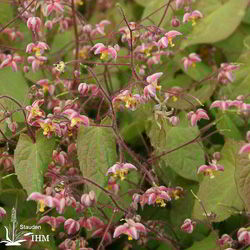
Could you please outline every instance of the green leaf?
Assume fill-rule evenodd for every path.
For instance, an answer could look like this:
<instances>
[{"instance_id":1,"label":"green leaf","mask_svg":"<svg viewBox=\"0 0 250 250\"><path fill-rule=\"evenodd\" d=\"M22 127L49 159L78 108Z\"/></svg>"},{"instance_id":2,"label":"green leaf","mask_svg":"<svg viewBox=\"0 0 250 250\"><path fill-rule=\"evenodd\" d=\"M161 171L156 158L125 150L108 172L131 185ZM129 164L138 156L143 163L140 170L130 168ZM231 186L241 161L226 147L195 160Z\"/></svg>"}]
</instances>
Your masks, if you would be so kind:
<instances>
[{"instance_id":1,"label":"green leaf","mask_svg":"<svg viewBox=\"0 0 250 250\"><path fill-rule=\"evenodd\" d=\"M224 39L231 35L240 23L245 13L245 9L248 4L248 0L230 0L219 8L207 16L202 19L198 21L197 25L194 27L193 32L191 32L188 40L183 41L181 48L183 49L188 46L196 44L207 43L213 43Z\"/></svg>"},{"instance_id":2,"label":"green leaf","mask_svg":"<svg viewBox=\"0 0 250 250\"><path fill-rule=\"evenodd\" d=\"M161 130L154 120L150 130L148 134L150 138L152 144L156 150L155 154L157 155L164 151L169 151L174 149L192 140L198 136L199 132L198 127L191 127L182 119L180 125L176 127L169 125L168 121L164 120L162 123L162 127ZM197 168L205 162L204 153L201 147L198 143L191 143L183 147L160 158L165 161L166 165L168 165L177 173L181 176L187 179L197 181Z\"/></svg>"},{"instance_id":3,"label":"green leaf","mask_svg":"<svg viewBox=\"0 0 250 250\"><path fill-rule=\"evenodd\" d=\"M195 250L199 249L206 250L218 250L221 248L217 245L217 241L218 237L216 233L212 232L210 235L203 240L198 242L195 242L192 247L188 248L190 250Z\"/></svg>"},{"instance_id":4,"label":"green leaf","mask_svg":"<svg viewBox=\"0 0 250 250\"><path fill-rule=\"evenodd\" d=\"M0 70L0 95L7 95L17 100L23 106L29 104L28 95L28 86L25 79L20 71L16 72L12 72L12 68L8 67ZM12 111L20 107L13 102L9 100L5 99L0 99L0 103L6 107L10 111ZM18 112L13 115L13 119L18 122L20 122L24 121L24 117L22 113Z\"/></svg>"},{"instance_id":5,"label":"green leaf","mask_svg":"<svg viewBox=\"0 0 250 250\"><path fill-rule=\"evenodd\" d=\"M241 211L243 208L243 203L240 197L239 197L235 182L235 158L238 153L239 149L239 144L232 140L228 139L225 144L221 152L221 159L218 163L224 166L224 172L220 172L216 175L214 179L210 179L210 178L206 176L201 183L197 195L202 201L207 212L212 212L216 214L215 221L219 222L225 220L231 215L231 211L233 208L237 209ZM203 214L204 212L199 202L196 199L193 213L193 217L196 219L204 220L205 218Z\"/></svg>"},{"instance_id":6,"label":"green leaf","mask_svg":"<svg viewBox=\"0 0 250 250\"><path fill-rule=\"evenodd\" d=\"M55 144L54 138L47 139L43 134L40 129L36 134L36 141L34 144L32 140L27 134L21 134L16 148L14 154L14 164L16 173L18 177L19 182L22 184L23 188L27 191L28 195L34 192L41 192L43 188L43 175L52 159L52 154Z\"/></svg>"},{"instance_id":7,"label":"green leaf","mask_svg":"<svg viewBox=\"0 0 250 250\"><path fill-rule=\"evenodd\" d=\"M77 141L77 151L78 159L80 164L80 168L84 177L88 178L97 183L104 188L105 188L108 182L108 178L106 175L107 169L113 165L117 161L116 148L116 142L114 134L111 128L103 127L85 127L81 126L78 132ZM95 186L88 183L88 185L91 185L90 190L95 190L97 199L101 193L100 189Z\"/></svg>"},{"instance_id":8,"label":"green leaf","mask_svg":"<svg viewBox=\"0 0 250 250\"><path fill-rule=\"evenodd\" d=\"M11 5L8 1L3 1L1 2L0 13L0 20L1 26L5 26L3 25L5 24L12 19L13 15L13 7Z\"/></svg>"},{"instance_id":9,"label":"green leaf","mask_svg":"<svg viewBox=\"0 0 250 250\"><path fill-rule=\"evenodd\" d=\"M246 152L245 154L239 155L237 155L236 161L235 176L235 180L237 185L237 189L239 193L239 194L244 202L247 212L249 212L250 210L250 165L250 161ZM246 143L241 143L240 146L242 146Z\"/></svg>"}]
</instances>

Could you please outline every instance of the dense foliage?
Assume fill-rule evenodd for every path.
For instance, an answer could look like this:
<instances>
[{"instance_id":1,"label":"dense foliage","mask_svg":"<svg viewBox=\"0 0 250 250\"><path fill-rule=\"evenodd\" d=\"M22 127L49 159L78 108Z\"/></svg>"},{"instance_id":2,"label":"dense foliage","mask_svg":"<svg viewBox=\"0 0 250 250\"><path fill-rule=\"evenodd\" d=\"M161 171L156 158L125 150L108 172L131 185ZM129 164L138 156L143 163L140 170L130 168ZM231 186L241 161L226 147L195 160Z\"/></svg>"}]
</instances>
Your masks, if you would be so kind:
<instances>
[{"instance_id":1,"label":"dense foliage","mask_svg":"<svg viewBox=\"0 0 250 250\"><path fill-rule=\"evenodd\" d=\"M17 240L21 245L18 249L98 249L127 249L150 250L187 249L194 250L229 249L250 249L250 228L249 223L250 199L250 0L15 0L2 0L0 4L0 233L1 249ZM35 240L33 235L49 235L49 241ZM40 225L34 229L27 226Z\"/></svg>"}]
</instances>

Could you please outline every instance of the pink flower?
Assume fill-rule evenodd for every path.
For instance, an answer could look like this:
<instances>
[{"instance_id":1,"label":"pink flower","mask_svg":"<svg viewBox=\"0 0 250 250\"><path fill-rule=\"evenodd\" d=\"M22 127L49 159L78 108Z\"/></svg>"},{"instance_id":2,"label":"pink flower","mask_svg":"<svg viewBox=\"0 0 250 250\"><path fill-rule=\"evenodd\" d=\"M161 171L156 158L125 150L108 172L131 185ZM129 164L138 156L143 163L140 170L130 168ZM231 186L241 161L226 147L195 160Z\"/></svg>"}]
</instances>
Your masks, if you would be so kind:
<instances>
[{"instance_id":1,"label":"pink flower","mask_svg":"<svg viewBox=\"0 0 250 250\"><path fill-rule=\"evenodd\" d=\"M72 127L76 126L80 126L78 125L82 124L86 126L90 125L89 124L89 119L88 117L84 115L80 115L79 113L72 109L67 109L62 113L67 116L68 116L68 118L71 122L70 126Z\"/></svg>"},{"instance_id":2,"label":"pink flower","mask_svg":"<svg viewBox=\"0 0 250 250\"><path fill-rule=\"evenodd\" d=\"M41 56L44 52L44 51L49 49L49 47L46 43L42 42L37 42L36 44L32 43L28 44L26 48L26 53L30 53L35 52L35 56L37 57Z\"/></svg>"},{"instance_id":3,"label":"pink flower","mask_svg":"<svg viewBox=\"0 0 250 250\"><path fill-rule=\"evenodd\" d=\"M145 233L147 233L147 231L144 225L140 223L136 222L138 223L135 222L131 219L126 219L126 223L117 227L116 228L113 235L113 238L119 237L121 234L125 234L128 236L128 240L132 240L133 239L138 240L139 238L139 234L140 232Z\"/></svg>"},{"instance_id":4,"label":"pink flower","mask_svg":"<svg viewBox=\"0 0 250 250\"><path fill-rule=\"evenodd\" d=\"M118 194L120 187L116 182L116 178L115 178L112 176L111 176L108 181L108 184L107 189L113 193L116 194Z\"/></svg>"},{"instance_id":5,"label":"pink flower","mask_svg":"<svg viewBox=\"0 0 250 250\"><path fill-rule=\"evenodd\" d=\"M6 212L4 208L0 207L0 219L2 219L6 214Z\"/></svg>"},{"instance_id":6,"label":"pink flower","mask_svg":"<svg viewBox=\"0 0 250 250\"><path fill-rule=\"evenodd\" d=\"M114 164L112 167L111 166L108 170L106 174L107 175L112 174L114 178L117 178L118 175L122 181L123 180L125 179L125 175L127 175L129 169L133 169L137 170L137 168L133 165L129 163L118 163Z\"/></svg>"},{"instance_id":7,"label":"pink flower","mask_svg":"<svg viewBox=\"0 0 250 250\"><path fill-rule=\"evenodd\" d=\"M42 100L38 100L34 101L32 105L30 106L26 106L25 110L26 109L29 113L28 114L27 120L30 125L31 123L31 121L35 119L45 118L45 112L39 108L42 104L43 106L44 101L43 98Z\"/></svg>"},{"instance_id":8,"label":"pink flower","mask_svg":"<svg viewBox=\"0 0 250 250\"><path fill-rule=\"evenodd\" d=\"M67 231L68 234L74 234L80 230L80 226L79 222L72 219L67 219L64 223L64 230Z\"/></svg>"},{"instance_id":9,"label":"pink flower","mask_svg":"<svg viewBox=\"0 0 250 250\"><path fill-rule=\"evenodd\" d=\"M104 30L105 26L111 24L111 22L107 20L103 20L98 24L96 24L96 31L100 34L104 36L105 34Z\"/></svg>"},{"instance_id":10,"label":"pink flower","mask_svg":"<svg viewBox=\"0 0 250 250\"><path fill-rule=\"evenodd\" d=\"M160 205L161 207L165 207L166 205L167 204L163 201L170 201L171 199L170 193L169 192L169 188L167 188L164 186L157 186L149 189L142 195L140 197L140 204L142 207L146 204L150 205L155 204L155 203Z\"/></svg>"},{"instance_id":11,"label":"pink flower","mask_svg":"<svg viewBox=\"0 0 250 250\"><path fill-rule=\"evenodd\" d=\"M55 86L52 84L50 84L48 79L42 79L40 80L36 83L36 84L42 87L43 87L43 92L45 93L49 92L48 93L52 96L55 90Z\"/></svg>"},{"instance_id":12,"label":"pink flower","mask_svg":"<svg viewBox=\"0 0 250 250\"><path fill-rule=\"evenodd\" d=\"M124 42L128 42L128 45L131 46L131 40L130 31L128 27L126 26L121 28L120 27L119 32L123 33L122 34L121 41ZM140 35L139 31L134 30L136 29L136 23L134 22L130 22L129 25L130 29L133 31L132 42L134 44L136 40Z\"/></svg>"},{"instance_id":13,"label":"pink flower","mask_svg":"<svg viewBox=\"0 0 250 250\"><path fill-rule=\"evenodd\" d=\"M237 237L239 242L245 245L250 245L250 232L245 228L240 228L237 233Z\"/></svg>"},{"instance_id":14,"label":"pink flower","mask_svg":"<svg viewBox=\"0 0 250 250\"><path fill-rule=\"evenodd\" d=\"M89 90L89 86L85 83L80 83L78 87L78 91L81 95L85 96L88 92Z\"/></svg>"},{"instance_id":15,"label":"pink flower","mask_svg":"<svg viewBox=\"0 0 250 250\"><path fill-rule=\"evenodd\" d=\"M190 54L188 55L190 56L182 58L182 63L183 61L185 71L187 71L189 67L192 67L190 66L194 67L196 66L196 62L201 62L201 58L196 53L192 53Z\"/></svg>"},{"instance_id":16,"label":"pink flower","mask_svg":"<svg viewBox=\"0 0 250 250\"><path fill-rule=\"evenodd\" d=\"M47 5L46 12L46 16L48 16L54 11L59 13L64 11L64 9L63 5L60 4L60 0L52 0L50 4Z\"/></svg>"},{"instance_id":17,"label":"pink flower","mask_svg":"<svg viewBox=\"0 0 250 250\"><path fill-rule=\"evenodd\" d=\"M33 72L36 72L39 68L42 65L47 61L47 57L41 56L29 56L27 59L28 63L31 63L32 64L32 68Z\"/></svg>"},{"instance_id":18,"label":"pink flower","mask_svg":"<svg viewBox=\"0 0 250 250\"><path fill-rule=\"evenodd\" d=\"M241 100L233 100L235 101L231 101L229 105L230 107L235 106L237 109L237 114L240 114L238 115L242 114L247 116L249 114L250 108L250 104L245 103Z\"/></svg>"},{"instance_id":19,"label":"pink flower","mask_svg":"<svg viewBox=\"0 0 250 250\"><path fill-rule=\"evenodd\" d=\"M248 157L250 161L250 143L248 143L244 145L240 148L239 154L248 153Z\"/></svg>"},{"instance_id":20,"label":"pink flower","mask_svg":"<svg viewBox=\"0 0 250 250\"><path fill-rule=\"evenodd\" d=\"M32 192L34 193L31 193L27 199L27 201L32 200L38 201L39 209L40 212L44 212L45 211L44 209L46 206L51 207L51 208L55 206L54 198L51 196L44 195L40 193L36 192Z\"/></svg>"},{"instance_id":21,"label":"pink flower","mask_svg":"<svg viewBox=\"0 0 250 250\"><path fill-rule=\"evenodd\" d=\"M158 85L158 79L164 74L161 72L157 73L156 73L147 77L146 80L149 84L150 85L147 85L144 89L144 95L146 98L155 97L156 97L156 90L160 90L161 88L162 87Z\"/></svg>"},{"instance_id":22,"label":"pink flower","mask_svg":"<svg viewBox=\"0 0 250 250\"><path fill-rule=\"evenodd\" d=\"M38 17L29 17L27 21L27 27L34 32L38 33L39 32L41 27L41 23L42 23L40 18Z\"/></svg>"},{"instance_id":23,"label":"pink flower","mask_svg":"<svg viewBox=\"0 0 250 250\"><path fill-rule=\"evenodd\" d=\"M217 100L219 101L215 101L211 104L210 109L213 108L218 108L222 110L223 112L228 109L231 105L232 101L230 100Z\"/></svg>"},{"instance_id":24,"label":"pink flower","mask_svg":"<svg viewBox=\"0 0 250 250\"><path fill-rule=\"evenodd\" d=\"M229 82L233 82L234 80L234 78L232 72L233 71L239 68L239 65L234 64L222 63L220 67L218 77L217 76L218 81L222 83L223 84L228 84Z\"/></svg>"},{"instance_id":25,"label":"pink flower","mask_svg":"<svg viewBox=\"0 0 250 250\"><path fill-rule=\"evenodd\" d=\"M62 151L58 152L57 150L53 150L52 157L53 161L61 166L65 166L68 162L68 156L66 152Z\"/></svg>"},{"instance_id":26,"label":"pink flower","mask_svg":"<svg viewBox=\"0 0 250 250\"><path fill-rule=\"evenodd\" d=\"M225 246L223 247L227 246L231 246L231 244L233 241L233 239L227 234L223 234L218 241L218 242L221 247Z\"/></svg>"},{"instance_id":27,"label":"pink flower","mask_svg":"<svg viewBox=\"0 0 250 250\"><path fill-rule=\"evenodd\" d=\"M51 216L43 216L38 222L38 224L46 223L50 225L51 226L51 230L54 231L59 227L61 223L64 223L66 219L62 216L55 217Z\"/></svg>"},{"instance_id":28,"label":"pink flower","mask_svg":"<svg viewBox=\"0 0 250 250\"><path fill-rule=\"evenodd\" d=\"M0 161L0 166L3 165L5 171L8 172L13 170L13 157L11 155L10 156L8 152L4 152L1 154Z\"/></svg>"},{"instance_id":29,"label":"pink flower","mask_svg":"<svg viewBox=\"0 0 250 250\"><path fill-rule=\"evenodd\" d=\"M204 119L209 120L209 118L205 110L201 109L199 109L195 112L191 111L187 114L188 118L191 122L191 126L196 126L198 121L201 121L199 120Z\"/></svg>"},{"instance_id":30,"label":"pink flower","mask_svg":"<svg viewBox=\"0 0 250 250\"><path fill-rule=\"evenodd\" d=\"M185 23L189 21L192 21L192 26L196 25L196 20L202 18L203 18L203 16L201 12L197 10L196 10L191 13L185 13L183 17L183 22Z\"/></svg>"},{"instance_id":31,"label":"pink flower","mask_svg":"<svg viewBox=\"0 0 250 250\"><path fill-rule=\"evenodd\" d=\"M59 124L58 124L54 122L49 118L46 119L39 119L31 123L33 124L30 125L35 126L40 126L43 130L43 135L46 136L50 139L54 132L57 136L61 137L62 135L61 129Z\"/></svg>"},{"instance_id":32,"label":"pink flower","mask_svg":"<svg viewBox=\"0 0 250 250\"><path fill-rule=\"evenodd\" d=\"M2 32L8 35L9 37L12 41L15 41L17 38L18 36L22 41L24 37L24 36L20 31L16 31L16 29L14 28L5 28Z\"/></svg>"},{"instance_id":33,"label":"pink flower","mask_svg":"<svg viewBox=\"0 0 250 250\"><path fill-rule=\"evenodd\" d=\"M167 43L169 43L171 47L173 47L176 45L172 42L173 38L176 38L174 37L178 36L183 34L175 30L172 30L170 31L166 33L165 32L164 38L165 38L168 40L164 42Z\"/></svg>"},{"instance_id":34,"label":"pink flower","mask_svg":"<svg viewBox=\"0 0 250 250\"><path fill-rule=\"evenodd\" d=\"M217 161L216 160L212 160L212 162L208 165L204 165L200 166L197 172L197 174L203 173L205 176L209 176L212 180L215 176L214 175L215 172L220 171L224 171L224 167L221 165L217 164Z\"/></svg>"},{"instance_id":35,"label":"pink flower","mask_svg":"<svg viewBox=\"0 0 250 250\"><path fill-rule=\"evenodd\" d=\"M191 234L193 231L196 225L196 222L191 220L192 219L185 219L185 220L182 225L181 228L181 230L187 233Z\"/></svg>"},{"instance_id":36,"label":"pink flower","mask_svg":"<svg viewBox=\"0 0 250 250\"><path fill-rule=\"evenodd\" d=\"M8 54L9 55L5 55L3 60L0 66L0 69L5 67L10 66L12 67L12 71L14 72L18 71L17 63L19 63L23 60L22 59L18 54L14 54L13 56Z\"/></svg>"},{"instance_id":37,"label":"pink flower","mask_svg":"<svg viewBox=\"0 0 250 250\"><path fill-rule=\"evenodd\" d=\"M101 43L97 43L96 45L91 48L91 50L95 50L94 53L95 55L100 54L101 54L101 55L100 59L103 60L108 60L111 56L115 61L117 57L117 52L113 47L109 46L107 47Z\"/></svg>"}]
</instances>

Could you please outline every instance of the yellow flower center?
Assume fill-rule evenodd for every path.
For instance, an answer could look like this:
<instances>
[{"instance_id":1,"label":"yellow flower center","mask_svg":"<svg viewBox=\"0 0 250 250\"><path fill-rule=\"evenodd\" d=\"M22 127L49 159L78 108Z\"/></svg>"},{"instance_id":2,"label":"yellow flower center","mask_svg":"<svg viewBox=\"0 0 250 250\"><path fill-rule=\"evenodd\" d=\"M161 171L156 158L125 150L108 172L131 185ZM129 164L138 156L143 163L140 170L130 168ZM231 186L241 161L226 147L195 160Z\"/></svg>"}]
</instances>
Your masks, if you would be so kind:
<instances>
[{"instance_id":1,"label":"yellow flower center","mask_svg":"<svg viewBox=\"0 0 250 250\"><path fill-rule=\"evenodd\" d=\"M193 69L194 68L196 67L196 63L194 61L192 64Z\"/></svg>"},{"instance_id":2,"label":"yellow flower center","mask_svg":"<svg viewBox=\"0 0 250 250\"><path fill-rule=\"evenodd\" d=\"M172 97L173 102L175 102L179 99L175 96Z\"/></svg>"},{"instance_id":3,"label":"yellow flower center","mask_svg":"<svg viewBox=\"0 0 250 250\"><path fill-rule=\"evenodd\" d=\"M113 176L115 179L118 175L120 178L122 182L125 178L125 174L126 176L128 174L128 170L124 169L126 170L117 170L113 175Z\"/></svg>"},{"instance_id":4,"label":"yellow flower center","mask_svg":"<svg viewBox=\"0 0 250 250\"><path fill-rule=\"evenodd\" d=\"M76 125L78 125L76 124L82 120L79 118L73 118L71 121L71 125L69 126L74 127Z\"/></svg>"},{"instance_id":5,"label":"yellow flower center","mask_svg":"<svg viewBox=\"0 0 250 250\"><path fill-rule=\"evenodd\" d=\"M152 47L150 47L146 49L145 48L144 52L146 56L147 57L151 56Z\"/></svg>"},{"instance_id":6,"label":"yellow flower center","mask_svg":"<svg viewBox=\"0 0 250 250\"><path fill-rule=\"evenodd\" d=\"M44 211L45 205L45 204L43 200L39 200L38 205L39 203L39 210L40 212L44 212L45 210Z\"/></svg>"},{"instance_id":7,"label":"yellow flower center","mask_svg":"<svg viewBox=\"0 0 250 250\"><path fill-rule=\"evenodd\" d=\"M174 47L175 45L172 41L172 37L168 37L168 41L171 47Z\"/></svg>"},{"instance_id":8,"label":"yellow flower center","mask_svg":"<svg viewBox=\"0 0 250 250\"><path fill-rule=\"evenodd\" d=\"M166 204L163 199L159 198L156 199L156 204L160 204L161 207L165 207L166 205Z\"/></svg>"},{"instance_id":9,"label":"yellow flower center","mask_svg":"<svg viewBox=\"0 0 250 250\"><path fill-rule=\"evenodd\" d=\"M101 53L100 59L103 60L108 60L109 57L108 52L109 51L105 51Z\"/></svg>"},{"instance_id":10,"label":"yellow flower center","mask_svg":"<svg viewBox=\"0 0 250 250\"><path fill-rule=\"evenodd\" d=\"M44 130L43 134L46 135L48 135L48 133L52 132L56 129L50 124L46 123L40 123L41 128Z\"/></svg>"},{"instance_id":11,"label":"yellow flower center","mask_svg":"<svg viewBox=\"0 0 250 250\"><path fill-rule=\"evenodd\" d=\"M196 17L192 16L194 17L189 17L189 19L192 23L192 26L195 26L196 24Z\"/></svg>"},{"instance_id":12,"label":"yellow flower center","mask_svg":"<svg viewBox=\"0 0 250 250\"><path fill-rule=\"evenodd\" d=\"M53 227L50 229L53 231L57 230Z\"/></svg>"},{"instance_id":13,"label":"yellow flower center","mask_svg":"<svg viewBox=\"0 0 250 250\"><path fill-rule=\"evenodd\" d=\"M128 236L128 240L130 240L130 241L134 239L130 236Z\"/></svg>"},{"instance_id":14,"label":"yellow flower center","mask_svg":"<svg viewBox=\"0 0 250 250\"><path fill-rule=\"evenodd\" d=\"M151 84L157 89L155 90L161 90L161 87L163 86L158 85L156 81Z\"/></svg>"},{"instance_id":15,"label":"yellow flower center","mask_svg":"<svg viewBox=\"0 0 250 250\"><path fill-rule=\"evenodd\" d=\"M126 96L121 99L125 102L125 106L126 108L130 108L136 106L137 102L136 98L130 96Z\"/></svg>"},{"instance_id":16,"label":"yellow flower center","mask_svg":"<svg viewBox=\"0 0 250 250\"><path fill-rule=\"evenodd\" d=\"M33 50L34 53L35 51L35 56L37 57L41 56L41 49L37 47L35 47L31 50Z\"/></svg>"},{"instance_id":17,"label":"yellow flower center","mask_svg":"<svg viewBox=\"0 0 250 250\"><path fill-rule=\"evenodd\" d=\"M40 111L39 107L32 107L31 112L32 116L42 116L42 112Z\"/></svg>"},{"instance_id":18,"label":"yellow flower center","mask_svg":"<svg viewBox=\"0 0 250 250\"><path fill-rule=\"evenodd\" d=\"M208 175L210 178L211 179L215 178L214 173L214 171L210 169L208 170L206 170L205 175Z\"/></svg>"}]
</instances>

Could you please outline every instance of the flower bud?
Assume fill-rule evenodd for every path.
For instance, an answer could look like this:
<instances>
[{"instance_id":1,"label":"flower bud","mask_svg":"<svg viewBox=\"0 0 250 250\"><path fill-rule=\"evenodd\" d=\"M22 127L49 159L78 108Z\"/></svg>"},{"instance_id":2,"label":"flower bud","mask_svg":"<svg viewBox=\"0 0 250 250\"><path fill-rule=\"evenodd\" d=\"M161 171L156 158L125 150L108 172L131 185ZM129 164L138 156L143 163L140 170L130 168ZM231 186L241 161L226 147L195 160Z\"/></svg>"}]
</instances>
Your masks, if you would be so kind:
<instances>
[{"instance_id":1,"label":"flower bud","mask_svg":"<svg viewBox=\"0 0 250 250\"><path fill-rule=\"evenodd\" d=\"M23 67L23 71L24 73L28 73L29 71L29 65L28 67L27 65Z\"/></svg>"},{"instance_id":2,"label":"flower bud","mask_svg":"<svg viewBox=\"0 0 250 250\"><path fill-rule=\"evenodd\" d=\"M213 154L213 158L217 161L219 161L221 158L220 152L214 152Z\"/></svg>"},{"instance_id":3,"label":"flower bud","mask_svg":"<svg viewBox=\"0 0 250 250\"><path fill-rule=\"evenodd\" d=\"M65 221L64 226L65 232L66 230L68 234L74 234L78 231L80 230L80 226L79 222L72 219L69 219Z\"/></svg>"},{"instance_id":4,"label":"flower bud","mask_svg":"<svg viewBox=\"0 0 250 250\"><path fill-rule=\"evenodd\" d=\"M86 95L88 93L89 89L88 85L85 83L80 83L78 87L78 90L81 95Z\"/></svg>"},{"instance_id":5,"label":"flower bud","mask_svg":"<svg viewBox=\"0 0 250 250\"><path fill-rule=\"evenodd\" d=\"M95 204L96 200L96 196L94 191L90 191L89 194L83 194L81 198L81 202L84 206L89 207L93 206Z\"/></svg>"},{"instance_id":6,"label":"flower bud","mask_svg":"<svg viewBox=\"0 0 250 250\"><path fill-rule=\"evenodd\" d=\"M173 116L169 118L170 123L174 126L177 126L178 125L180 121L178 117L177 116Z\"/></svg>"},{"instance_id":7,"label":"flower bud","mask_svg":"<svg viewBox=\"0 0 250 250\"><path fill-rule=\"evenodd\" d=\"M171 21L172 28L173 27L179 27L180 25L180 21L177 17L173 17Z\"/></svg>"},{"instance_id":8,"label":"flower bud","mask_svg":"<svg viewBox=\"0 0 250 250\"><path fill-rule=\"evenodd\" d=\"M30 17L29 19L28 17L27 23L27 27L34 32L38 32L37 33L40 31L41 25L41 19L38 17Z\"/></svg>"}]
</instances>

